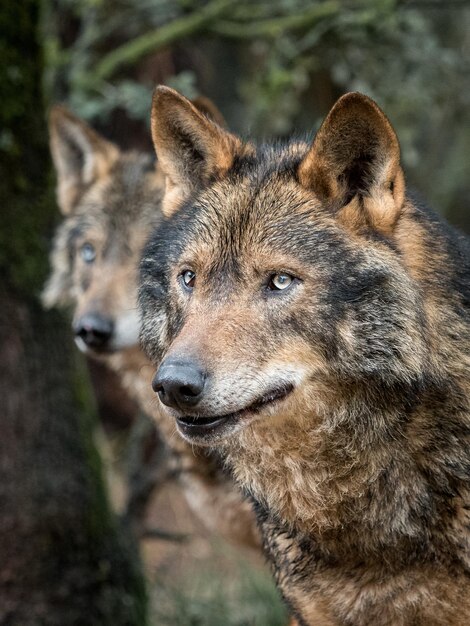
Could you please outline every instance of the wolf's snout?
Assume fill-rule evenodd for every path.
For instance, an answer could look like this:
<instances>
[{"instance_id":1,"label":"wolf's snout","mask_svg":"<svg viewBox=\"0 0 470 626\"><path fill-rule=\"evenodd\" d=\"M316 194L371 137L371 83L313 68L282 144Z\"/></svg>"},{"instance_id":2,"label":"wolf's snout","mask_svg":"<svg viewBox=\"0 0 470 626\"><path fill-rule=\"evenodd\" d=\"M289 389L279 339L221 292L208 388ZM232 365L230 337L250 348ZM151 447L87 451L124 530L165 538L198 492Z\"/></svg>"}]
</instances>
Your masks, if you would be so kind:
<instances>
[{"instance_id":1,"label":"wolf's snout","mask_svg":"<svg viewBox=\"0 0 470 626\"><path fill-rule=\"evenodd\" d=\"M166 405L175 408L184 409L193 407L201 400L205 385L206 377L205 373L196 362L189 361L168 361L162 363L153 380L152 385L155 392L158 393L160 400Z\"/></svg>"},{"instance_id":2,"label":"wolf's snout","mask_svg":"<svg viewBox=\"0 0 470 626\"><path fill-rule=\"evenodd\" d=\"M95 313L91 314L87 314L80 318L74 326L75 336L83 341L89 347L97 349L102 349L106 347L112 337L114 325L112 320Z\"/></svg>"}]
</instances>

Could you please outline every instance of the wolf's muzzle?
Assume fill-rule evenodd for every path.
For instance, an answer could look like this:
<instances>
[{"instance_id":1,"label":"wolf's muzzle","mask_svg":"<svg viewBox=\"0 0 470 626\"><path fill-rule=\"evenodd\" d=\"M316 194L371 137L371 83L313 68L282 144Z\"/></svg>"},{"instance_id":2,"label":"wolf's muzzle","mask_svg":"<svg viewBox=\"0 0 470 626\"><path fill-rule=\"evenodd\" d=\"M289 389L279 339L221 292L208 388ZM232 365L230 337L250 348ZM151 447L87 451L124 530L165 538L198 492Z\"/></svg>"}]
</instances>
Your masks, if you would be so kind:
<instances>
[{"instance_id":1,"label":"wolf's muzzle","mask_svg":"<svg viewBox=\"0 0 470 626\"><path fill-rule=\"evenodd\" d=\"M207 441L226 436L232 432L240 422L248 423L259 413L265 408L270 405L274 405L283 400L294 390L294 385L290 383L284 383L267 392L250 404L234 412L221 415L190 415L186 414L177 416L176 421L180 433L189 441L204 445Z\"/></svg>"},{"instance_id":2,"label":"wolf's muzzle","mask_svg":"<svg viewBox=\"0 0 470 626\"><path fill-rule=\"evenodd\" d=\"M203 395L206 379L206 374L195 361L168 360L163 362L156 374L152 382L152 388L158 394L161 402L170 407L182 410L195 407L201 399Z\"/></svg>"},{"instance_id":3,"label":"wolf's muzzle","mask_svg":"<svg viewBox=\"0 0 470 626\"><path fill-rule=\"evenodd\" d=\"M110 341L114 328L113 320L96 313L90 313L80 318L74 325L75 336L80 339L89 347L98 350L105 349Z\"/></svg>"}]
</instances>

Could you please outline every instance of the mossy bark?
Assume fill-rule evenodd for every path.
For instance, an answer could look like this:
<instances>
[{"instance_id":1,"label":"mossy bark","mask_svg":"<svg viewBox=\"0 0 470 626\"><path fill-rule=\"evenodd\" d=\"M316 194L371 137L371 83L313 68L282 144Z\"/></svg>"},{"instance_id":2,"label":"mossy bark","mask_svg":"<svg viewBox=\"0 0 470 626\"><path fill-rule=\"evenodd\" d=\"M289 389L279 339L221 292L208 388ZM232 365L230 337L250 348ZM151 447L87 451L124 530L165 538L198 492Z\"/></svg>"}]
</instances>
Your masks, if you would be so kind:
<instances>
[{"instance_id":1,"label":"mossy bark","mask_svg":"<svg viewBox=\"0 0 470 626\"><path fill-rule=\"evenodd\" d=\"M39 15L39 0L19 0L0 4L0 82L2 89L0 108L0 532L0 624L30 626L47 625L122 626L146 624L146 603L145 588L135 551L110 512L101 476L100 461L92 440L93 423L84 401L83 385L67 325L60 315L42 311L37 298L47 270L47 243L56 210L50 192L50 166L46 138L45 119L40 87L42 66L41 53L37 38Z\"/></svg>"}]
</instances>

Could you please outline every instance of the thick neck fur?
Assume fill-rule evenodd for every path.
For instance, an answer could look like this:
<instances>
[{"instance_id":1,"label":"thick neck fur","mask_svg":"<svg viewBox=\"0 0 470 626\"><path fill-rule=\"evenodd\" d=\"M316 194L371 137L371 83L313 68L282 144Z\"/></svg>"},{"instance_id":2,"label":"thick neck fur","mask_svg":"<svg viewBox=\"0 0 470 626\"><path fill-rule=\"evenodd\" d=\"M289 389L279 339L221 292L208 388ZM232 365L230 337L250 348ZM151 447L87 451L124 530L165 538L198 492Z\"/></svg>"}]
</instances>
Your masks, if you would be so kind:
<instances>
[{"instance_id":1,"label":"thick neck fur","mask_svg":"<svg viewBox=\"0 0 470 626\"><path fill-rule=\"evenodd\" d=\"M223 453L238 480L252 495L262 511L298 533L333 541L336 550L346 551L350 548L360 558L400 545L404 541L434 537L443 515L457 519L460 509L469 505L468 480L470 473L470 331L465 299L449 288L452 278L451 259L446 259L447 284L428 285L428 276L434 264L442 266L443 258L435 259L418 231L427 227L414 221L412 205L397 229L397 240L409 270L421 291L430 351L430 357L418 379L389 386L382 380L349 381L343 380L316 380L310 398L304 400L297 412L255 422L225 442ZM417 233L421 249L404 233Z\"/></svg>"},{"instance_id":2,"label":"thick neck fur","mask_svg":"<svg viewBox=\"0 0 470 626\"><path fill-rule=\"evenodd\" d=\"M303 533L321 535L335 530L342 533L347 528L358 531L355 540L367 531L366 544L371 548L370 533L388 534L391 541L421 533L420 523L430 510L439 507L439 490L445 497L459 489L459 478L453 475L451 459L470 470L465 431L470 425L465 417L462 423L459 404L466 401L462 394L456 402L452 402L445 389L422 392L404 388L398 391L393 406L387 407L365 390L345 390L345 399L322 416L321 425L308 425L306 420L288 419L278 428L257 425L248 428L238 436L236 447L231 446L228 455L238 480L248 488L258 502L281 520ZM441 447L440 455L429 461L428 454L437 446ZM440 432L440 423L449 421L447 432ZM405 403L398 397L416 396Z\"/></svg>"}]
</instances>

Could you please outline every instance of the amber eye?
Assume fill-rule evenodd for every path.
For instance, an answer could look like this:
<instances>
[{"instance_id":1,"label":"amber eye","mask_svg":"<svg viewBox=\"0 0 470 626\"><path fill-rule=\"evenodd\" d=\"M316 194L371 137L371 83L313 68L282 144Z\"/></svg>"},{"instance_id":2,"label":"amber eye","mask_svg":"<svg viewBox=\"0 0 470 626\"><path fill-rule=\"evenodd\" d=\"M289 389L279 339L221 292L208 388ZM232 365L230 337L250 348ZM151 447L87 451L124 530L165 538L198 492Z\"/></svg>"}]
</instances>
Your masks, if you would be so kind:
<instances>
[{"instance_id":1,"label":"amber eye","mask_svg":"<svg viewBox=\"0 0 470 626\"><path fill-rule=\"evenodd\" d=\"M294 277L288 274L284 273L277 273L279 274L274 274L270 276L268 284L268 289L274 291L281 291L287 289L291 285L294 280Z\"/></svg>"},{"instance_id":2,"label":"amber eye","mask_svg":"<svg viewBox=\"0 0 470 626\"><path fill-rule=\"evenodd\" d=\"M185 270L181 275L182 280L186 288L190 289L194 288L196 275L193 271L189 270Z\"/></svg>"},{"instance_id":3,"label":"amber eye","mask_svg":"<svg viewBox=\"0 0 470 626\"><path fill-rule=\"evenodd\" d=\"M91 263L95 260L96 256L96 251L94 247L91 243L87 242L81 246L80 250L80 254L83 260L87 263Z\"/></svg>"}]
</instances>

